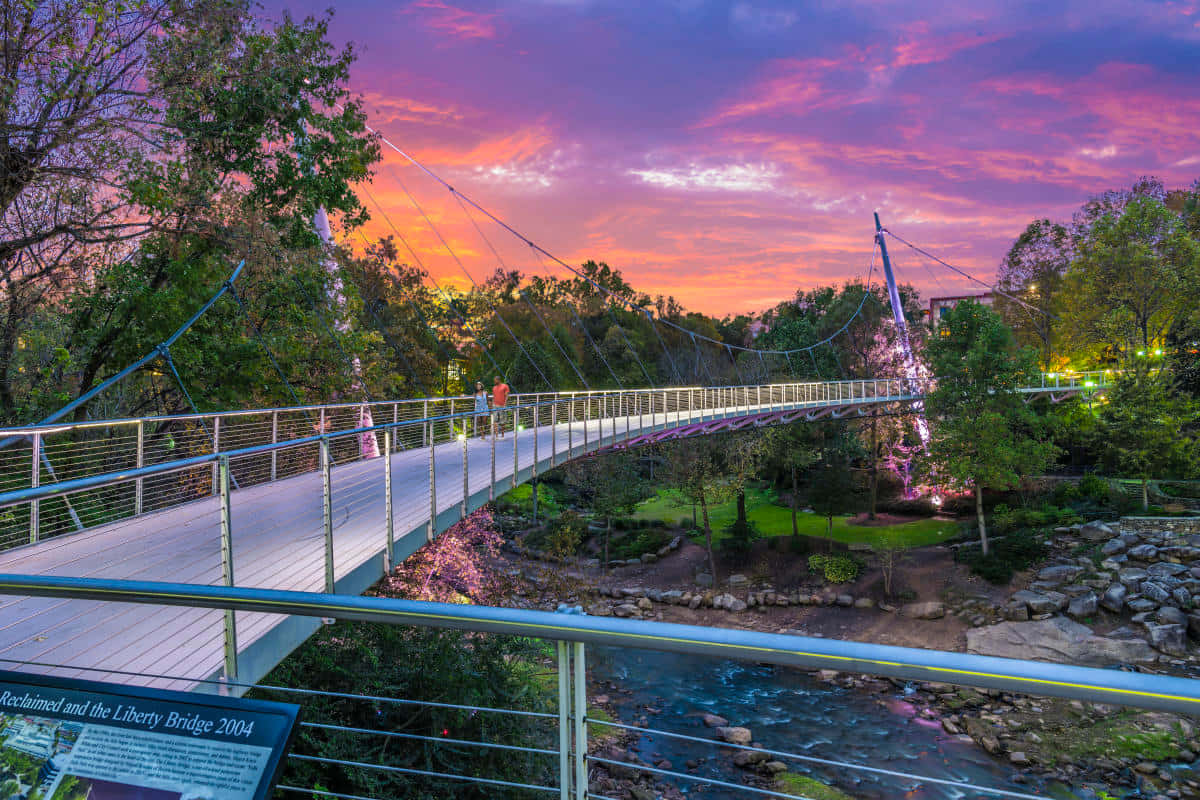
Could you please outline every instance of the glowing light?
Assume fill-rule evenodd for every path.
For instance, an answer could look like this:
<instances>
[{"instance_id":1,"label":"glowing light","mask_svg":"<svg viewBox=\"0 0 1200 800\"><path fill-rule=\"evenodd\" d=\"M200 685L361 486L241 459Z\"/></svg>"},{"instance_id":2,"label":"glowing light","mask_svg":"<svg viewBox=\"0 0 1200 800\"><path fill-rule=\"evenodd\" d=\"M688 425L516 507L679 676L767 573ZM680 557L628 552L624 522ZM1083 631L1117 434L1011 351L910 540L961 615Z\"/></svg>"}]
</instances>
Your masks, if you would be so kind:
<instances>
[{"instance_id":1,"label":"glowing light","mask_svg":"<svg viewBox=\"0 0 1200 800\"><path fill-rule=\"evenodd\" d=\"M931 498L931 502L935 507L939 507L943 504L943 499L939 496L935 496Z\"/></svg>"},{"instance_id":2,"label":"glowing light","mask_svg":"<svg viewBox=\"0 0 1200 800\"><path fill-rule=\"evenodd\" d=\"M1143 357L1145 356L1145 352L1144 350L1140 350L1135 354L1139 357Z\"/></svg>"},{"instance_id":3,"label":"glowing light","mask_svg":"<svg viewBox=\"0 0 1200 800\"><path fill-rule=\"evenodd\" d=\"M464 433L459 433L456 438L460 441L465 441L466 439L466 434Z\"/></svg>"},{"instance_id":4,"label":"glowing light","mask_svg":"<svg viewBox=\"0 0 1200 800\"><path fill-rule=\"evenodd\" d=\"M523 424L519 424L517 427L517 431L523 431L525 430L525 426Z\"/></svg>"},{"instance_id":5,"label":"glowing light","mask_svg":"<svg viewBox=\"0 0 1200 800\"><path fill-rule=\"evenodd\" d=\"M1084 384L1086 388L1091 388L1095 386L1095 382L1093 381L1086 381L1085 384Z\"/></svg>"},{"instance_id":6,"label":"glowing light","mask_svg":"<svg viewBox=\"0 0 1200 800\"><path fill-rule=\"evenodd\" d=\"M1157 356L1162 356L1163 352L1161 348L1159 348L1154 350L1154 355Z\"/></svg>"},{"instance_id":7,"label":"glowing light","mask_svg":"<svg viewBox=\"0 0 1200 800\"><path fill-rule=\"evenodd\" d=\"M1057 375L1057 373L1056 373L1050 372L1052 373L1047 373L1046 377L1051 380L1055 379Z\"/></svg>"}]
</instances>

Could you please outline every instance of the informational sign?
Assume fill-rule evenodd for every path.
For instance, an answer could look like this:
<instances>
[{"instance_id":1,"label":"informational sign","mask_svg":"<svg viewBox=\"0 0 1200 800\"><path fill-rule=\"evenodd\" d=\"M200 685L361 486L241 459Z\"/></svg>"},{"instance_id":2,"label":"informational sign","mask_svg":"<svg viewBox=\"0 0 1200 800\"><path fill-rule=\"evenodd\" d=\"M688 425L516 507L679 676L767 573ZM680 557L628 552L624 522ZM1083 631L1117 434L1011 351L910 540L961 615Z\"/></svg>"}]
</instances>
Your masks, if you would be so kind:
<instances>
[{"instance_id":1,"label":"informational sign","mask_svg":"<svg viewBox=\"0 0 1200 800\"><path fill-rule=\"evenodd\" d=\"M0 800L265 800L271 791L294 732L299 710L295 705L167 691L0 671Z\"/></svg>"}]
</instances>

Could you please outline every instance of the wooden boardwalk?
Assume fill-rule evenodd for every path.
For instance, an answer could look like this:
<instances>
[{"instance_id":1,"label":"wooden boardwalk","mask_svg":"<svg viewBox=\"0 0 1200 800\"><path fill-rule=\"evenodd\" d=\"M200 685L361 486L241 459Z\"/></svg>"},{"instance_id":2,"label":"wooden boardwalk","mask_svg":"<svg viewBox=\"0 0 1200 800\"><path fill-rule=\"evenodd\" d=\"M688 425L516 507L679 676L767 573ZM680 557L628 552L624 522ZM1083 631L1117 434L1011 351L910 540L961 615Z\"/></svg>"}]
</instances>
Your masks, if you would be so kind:
<instances>
[{"instance_id":1,"label":"wooden boardwalk","mask_svg":"<svg viewBox=\"0 0 1200 800\"><path fill-rule=\"evenodd\" d=\"M223 667L223 611L44 598L3 598L0 607L0 667L164 687L214 691L217 676ZM219 499L215 496L0 553L0 572L222 585ZM437 531L445 530L463 515L533 475L536 437L537 471L635 436L709 419L752 416L768 407L753 406L602 419L524 430L496 439L495 487L492 483L492 445L487 437L466 440L468 493L464 503L464 443L452 442L435 447ZM322 474L318 471L231 492L235 584L239 586L321 592L326 584ZM331 469L335 584L339 593L361 593L384 574L386 537L384 459L348 463ZM429 448L420 448L391 454L395 555L401 561L427 540L430 515ZM240 681L256 682L319 626L320 621L241 611L236 614Z\"/></svg>"}]
</instances>

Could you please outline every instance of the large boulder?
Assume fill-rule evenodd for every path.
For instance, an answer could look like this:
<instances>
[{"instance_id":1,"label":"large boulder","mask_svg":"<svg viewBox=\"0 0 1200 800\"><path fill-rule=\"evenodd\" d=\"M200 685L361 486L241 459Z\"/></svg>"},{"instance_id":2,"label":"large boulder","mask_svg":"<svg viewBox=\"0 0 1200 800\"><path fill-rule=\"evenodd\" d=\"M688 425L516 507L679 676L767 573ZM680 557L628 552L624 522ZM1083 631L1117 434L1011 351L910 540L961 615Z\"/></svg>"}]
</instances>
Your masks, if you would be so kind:
<instances>
[{"instance_id":1,"label":"large boulder","mask_svg":"<svg viewBox=\"0 0 1200 800\"><path fill-rule=\"evenodd\" d=\"M1020 602L1026 604L1029 608L1030 612L1035 615L1039 614L1052 613L1058 610L1059 606L1055 599L1043 594L1027 590L1022 590L1015 593L1011 598L1012 602Z\"/></svg>"},{"instance_id":2,"label":"large boulder","mask_svg":"<svg viewBox=\"0 0 1200 800\"><path fill-rule=\"evenodd\" d=\"M902 607L900 611L901 615L917 619L924 619L929 620L942 618L945 614L945 608L943 603L939 601L927 601L907 604Z\"/></svg>"},{"instance_id":3,"label":"large boulder","mask_svg":"<svg viewBox=\"0 0 1200 800\"><path fill-rule=\"evenodd\" d=\"M1187 615L1181 610L1172 606L1165 606L1157 610L1154 616L1155 621L1161 625L1186 625L1188 621Z\"/></svg>"},{"instance_id":4,"label":"large boulder","mask_svg":"<svg viewBox=\"0 0 1200 800\"><path fill-rule=\"evenodd\" d=\"M1098 598L1094 592L1089 592L1075 597L1071 599L1067 610L1068 615L1075 618L1084 618L1093 616L1096 612L1098 607Z\"/></svg>"},{"instance_id":5,"label":"large boulder","mask_svg":"<svg viewBox=\"0 0 1200 800\"><path fill-rule=\"evenodd\" d=\"M1153 561L1158 555L1159 550L1156 546L1149 544L1141 544L1129 549L1128 554L1131 558L1142 561Z\"/></svg>"},{"instance_id":6,"label":"large boulder","mask_svg":"<svg viewBox=\"0 0 1200 800\"><path fill-rule=\"evenodd\" d=\"M1076 565L1057 565L1047 567L1038 572L1037 576L1037 580L1053 584L1058 585L1072 581L1083 572L1083 568Z\"/></svg>"},{"instance_id":7,"label":"large boulder","mask_svg":"<svg viewBox=\"0 0 1200 800\"><path fill-rule=\"evenodd\" d=\"M1170 592L1157 583L1152 581L1146 581L1141 586L1141 592L1144 597L1160 605L1170 603L1172 599Z\"/></svg>"},{"instance_id":8,"label":"large boulder","mask_svg":"<svg viewBox=\"0 0 1200 800\"><path fill-rule=\"evenodd\" d=\"M1119 538L1114 538L1105 543L1101 549L1101 553L1106 556L1111 556L1119 554L1125 551L1127 546L1125 542Z\"/></svg>"},{"instance_id":9,"label":"large boulder","mask_svg":"<svg viewBox=\"0 0 1200 800\"><path fill-rule=\"evenodd\" d=\"M742 745L747 745L751 744L753 738L750 730L744 727L717 727L715 730L717 737L723 741L733 744Z\"/></svg>"},{"instance_id":10,"label":"large boulder","mask_svg":"<svg viewBox=\"0 0 1200 800\"><path fill-rule=\"evenodd\" d=\"M1006 622L966 631L968 652L1000 657L1028 659L1094 666L1106 666L1116 663L1147 662L1155 660L1156 654L1146 642L1139 639L1122 640L1096 635L1087 627L1064 617L1055 617L1050 619L1031 622Z\"/></svg>"},{"instance_id":11,"label":"large boulder","mask_svg":"<svg viewBox=\"0 0 1200 800\"><path fill-rule=\"evenodd\" d=\"M1152 624L1147 626L1151 645L1162 652L1170 655L1181 656L1186 655L1186 626L1182 624L1174 624L1156 625Z\"/></svg>"},{"instance_id":12,"label":"large boulder","mask_svg":"<svg viewBox=\"0 0 1200 800\"><path fill-rule=\"evenodd\" d=\"M1102 521L1097 520L1086 523L1079 528L1079 535L1084 539L1088 541L1100 541L1111 538L1117 533L1108 525Z\"/></svg>"}]
</instances>

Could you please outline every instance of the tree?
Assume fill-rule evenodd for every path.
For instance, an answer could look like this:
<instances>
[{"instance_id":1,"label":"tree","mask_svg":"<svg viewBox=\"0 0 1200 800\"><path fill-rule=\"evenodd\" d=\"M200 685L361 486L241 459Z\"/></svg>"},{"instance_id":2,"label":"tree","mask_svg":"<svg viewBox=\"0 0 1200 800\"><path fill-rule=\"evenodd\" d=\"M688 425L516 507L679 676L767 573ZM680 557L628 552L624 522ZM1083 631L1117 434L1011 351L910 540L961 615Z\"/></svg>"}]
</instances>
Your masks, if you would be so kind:
<instances>
[{"instance_id":1,"label":"tree","mask_svg":"<svg viewBox=\"0 0 1200 800\"><path fill-rule=\"evenodd\" d=\"M591 506L605 521L602 563L607 570L613 517L621 513L630 513L646 495L646 484L642 478L634 455L628 452L616 452L600 456L592 455L574 460L565 467L568 484L587 499Z\"/></svg>"},{"instance_id":2,"label":"tree","mask_svg":"<svg viewBox=\"0 0 1200 800\"><path fill-rule=\"evenodd\" d=\"M1061 290L1066 273L1073 257L1073 243L1066 226L1052 222L1048 219L1039 219L1029 224L1011 247L1000 267L996 286L1003 293L996 296L995 309L1012 330L1019 344L1038 347L1041 365L1047 370L1054 369L1054 357L1056 308L1062 301Z\"/></svg>"},{"instance_id":3,"label":"tree","mask_svg":"<svg viewBox=\"0 0 1200 800\"><path fill-rule=\"evenodd\" d=\"M732 500L734 493L720 465L721 457L721 442L710 437L695 437L670 443L667 448L668 468L668 479L686 500L700 506L705 542L714 583L718 579L712 542L712 531L708 507Z\"/></svg>"},{"instance_id":4,"label":"tree","mask_svg":"<svg viewBox=\"0 0 1200 800\"><path fill-rule=\"evenodd\" d=\"M1011 333L995 312L972 301L961 302L942 319L938 336L933 338L926 350L929 367L938 380L935 388L927 394L925 403L932 429L927 468L940 483L957 483L973 489L983 554L989 553L982 497L984 489L1012 489L1022 476L1043 470L1053 457L1056 449L1046 434L1040 417L1025 403L1017 389L1036 374L1035 356L1030 349L1018 349Z\"/></svg>"},{"instance_id":5,"label":"tree","mask_svg":"<svg viewBox=\"0 0 1200 800\"><path fill-rule=\"evenodd\" d=\"M1200 281L1200 244L1191 237L1182 219L1156 198L1138 197L1130 201L1120 213L1108 212L1095 221L1090 231L1078 244L1079 254L1068 272L1065 296L1069 299L1064 310L1064 329L1077 347L1096 353L1109 348L1128 365L1140 358L1149 358L1162 350L1168 337L1188 322L1195 312L1195 288Z\"/></svg>"},{"instance_id":6,"label":"tree","mask_svg":"<svg viewBox=\"0 0 1200 800\"><path fill-rule=\"evenodd\" d=\"M853 472L853 461L863 455L862 445L843 422L823 424L818 434L817 458L810 471L809 500L814 510L827 518L827 537L832 542L833 516L853 509L858 500L858 489Z\"/></svg>"},{"instance_id":7,"label":"tree","mask_svg":"<svg viewBox=\"0 0 1200 800\"><path fill-rule=\"evenodd\" d=\"M797 423L784 427L773 429L769 440L770 448L768 463L778 475L785 476L790 487L790 506L792 530L793 537L798 537L799 476L820 458L819 450L813 445L808 423Z\"/></svg>"},{"instance_id":8,"label":"tree","mask_svg":"<svg viewBox=\"0 0 1200 800\"><path fill-rule=\"evenodd\" d=\"M748 519L746 508L746 489L752 478L759 472L768 453L769 437L765 431L737 432L729 437L719 437L726 442L722 453L728 482L728 490L732 492L736 501L736 519L726 530L727 534L726 546L743 554L748 552L754 540L758 538L759 532Z\"/></svg>"},{"instance_id":9,"label":"tree","mask_svg":"<svg viewBox=\"0 0 1200 800\"><path fill-rule=\"evenodd\" d=\"M1143 509L1148 507L1148 482L1150 478L1167 476L1173 473L1184 478L1196 463L1196 448L1197 418L1187 398L1173 394L1167 376L1155 376L1143 371L1124 374L1106 392L1108 402L1101 408L1096 429L1096 443L1108 468L1114 472L1141 480Z\"/></svg>"}]
</instances>

